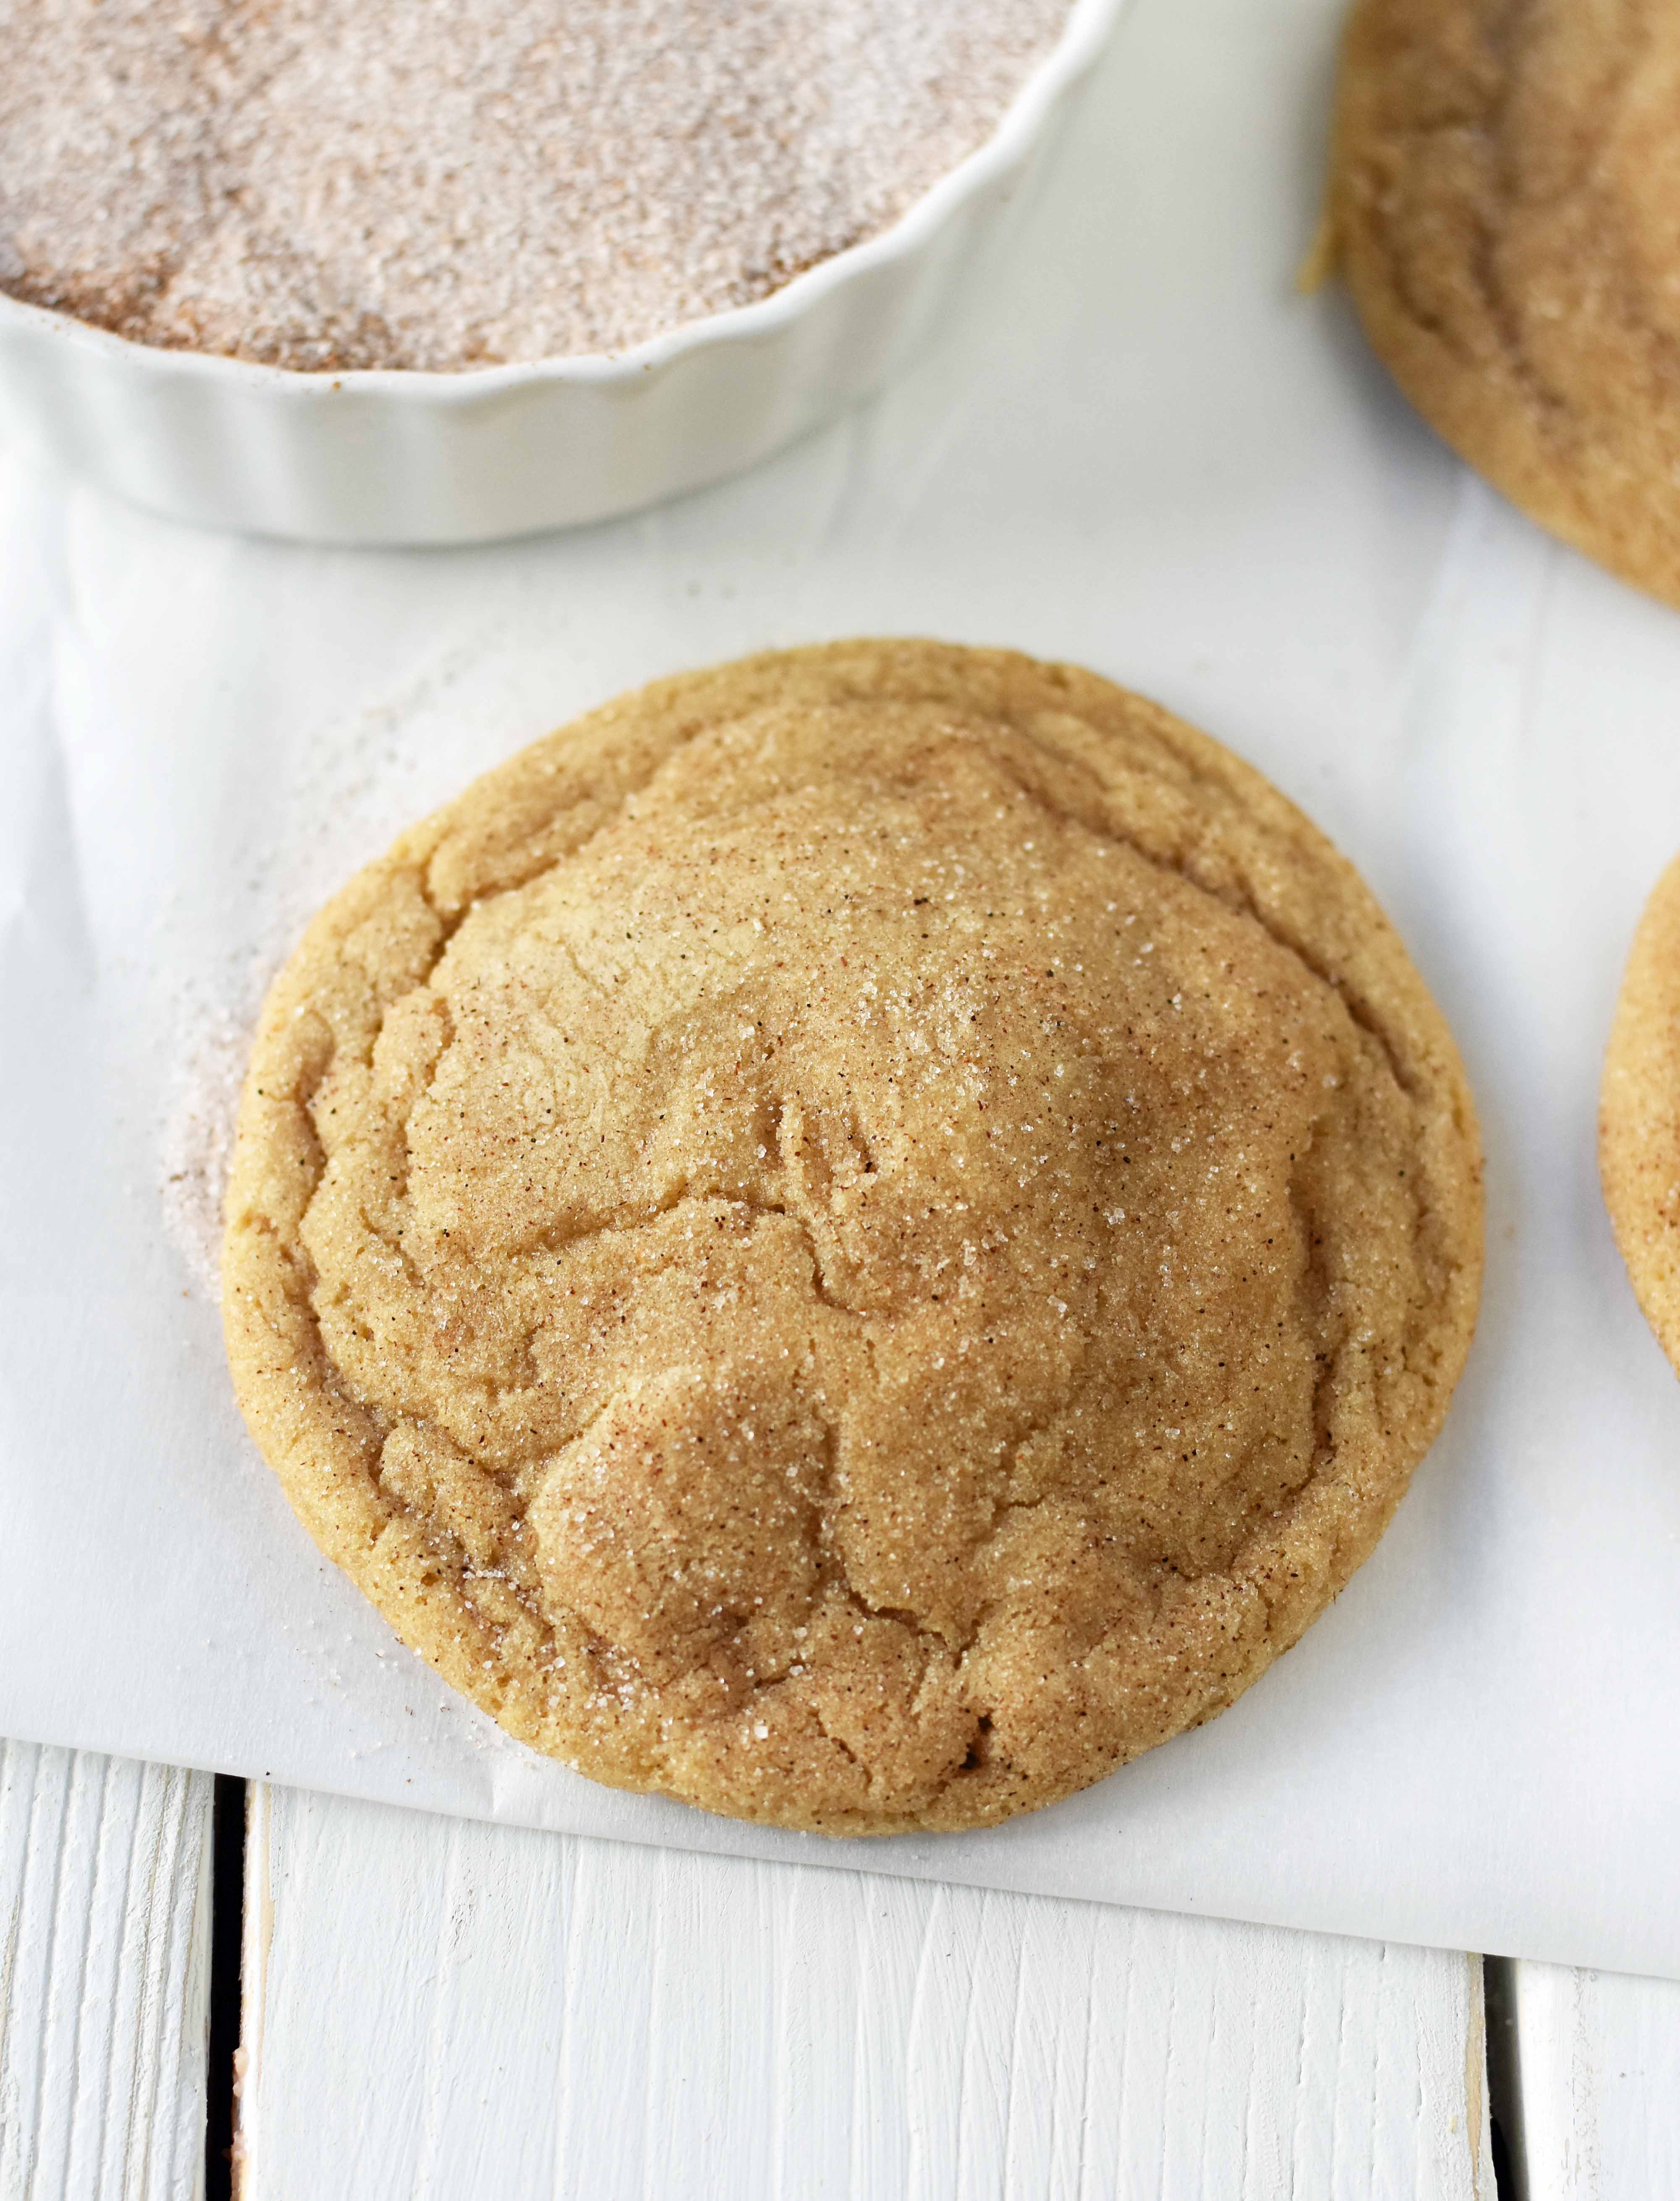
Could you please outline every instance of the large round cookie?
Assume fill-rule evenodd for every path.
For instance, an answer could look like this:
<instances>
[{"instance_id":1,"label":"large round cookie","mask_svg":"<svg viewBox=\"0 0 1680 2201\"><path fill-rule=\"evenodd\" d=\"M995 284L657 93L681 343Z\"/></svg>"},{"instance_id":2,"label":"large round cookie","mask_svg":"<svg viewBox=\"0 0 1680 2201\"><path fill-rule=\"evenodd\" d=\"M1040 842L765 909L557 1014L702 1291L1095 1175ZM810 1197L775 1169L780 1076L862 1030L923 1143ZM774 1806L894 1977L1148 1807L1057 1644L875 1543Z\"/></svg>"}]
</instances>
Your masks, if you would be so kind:
<instances>
[{"instance_id":1,"label":"large round cookie","mask_svg":"<svg viewBox=\"0 0 1680 2201\"><path fill-rule=\"evenodd\" d=\"M784 1825L855 1833L976 1825L1060 1797L1225 1705L1299 1636L1370 1552L1444 1414L1471 1334L1480 1273L1479 1149L1454 1043L1400 943L1350 866L1254 771L1158 708L1080 670L925 643L861 643L766 656L652 685L537 743L405 836L317 918L265 1006L239 1120L225 1261L227 1346L245 1416L308 1527L414 1646L515 1734L603 1780Z\"/></svg>"},{"instance_id":2,"label":"large round cookie","mask_svg":"<svg viewBox=\"0 0 1680 2201\"><path fill-rule=\"evenodd\" d=\"M1618 998L1601 1083L1599 1140L1601 1178L1607 1210L1640 1305L1669 1359L1680 1371L1680 859L1675 860L1657 883L1636 929Z\"/></svg>"},{"instance_id":3,"label":"large round cookie","mask_svg":"<svg viewBox=\"0 0 1680 2201\"><path fill-rule=\"evenodd\" d=\"M1543 0L1359 0L1346 36L1330 208L1335 248L1373 345L1417 408L1469 461L1543 525L1635 584L1680 604L1680 9L1657 0L1604 0L1590 8Z\"/></svg>"}]
</instances>

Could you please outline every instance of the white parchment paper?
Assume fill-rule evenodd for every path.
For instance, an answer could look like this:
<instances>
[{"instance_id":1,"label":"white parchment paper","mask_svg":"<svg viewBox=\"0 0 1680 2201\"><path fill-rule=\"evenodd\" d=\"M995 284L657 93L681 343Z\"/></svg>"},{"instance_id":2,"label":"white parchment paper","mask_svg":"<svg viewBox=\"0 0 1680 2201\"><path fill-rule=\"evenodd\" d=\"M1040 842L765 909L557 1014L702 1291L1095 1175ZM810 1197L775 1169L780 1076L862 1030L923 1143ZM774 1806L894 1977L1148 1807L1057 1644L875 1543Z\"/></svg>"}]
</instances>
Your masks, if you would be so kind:
<instances>
[{"instance_id":1,"label":"white parchment paper","mask_svg":"<svg viewBox=\"0 0 1680 2201\"><path fill-rule=\"evenodd\" d=\"M570 536L459 554L320 553L179 531L105 502L0 443L0 1733L240 1771L384 1799L626 1839L878 1869L1680 1976L1680 1389L1640 1319L1601 1212L1592 1154L1597 1071L1622 959L1642 895L1680 840L1680 620L1552 545L1459 468L1392 394L1337 296L1298 298L1291 277L1313 228L1337 0L1139 0L993 294L885 401L747 478L647 516ZM267 977L313 906L412 818L554 722L655 673L766 645L865 631L925 632L1072 657L1158 696L1254 760L1341 842L1384 899L1460 1035L1482 1108L1489 1158L1489 1268L1479 1336L1452 1418L1377 1556L1307 1640L1225 1717L1060 1807L982 1835L849 1845L769 1834L596 1787L515 1746L449 1693L315 1553L244 1435L225 1375L215 1312L181 1244L206 1118Z\"/></svg>"}]
</instances>

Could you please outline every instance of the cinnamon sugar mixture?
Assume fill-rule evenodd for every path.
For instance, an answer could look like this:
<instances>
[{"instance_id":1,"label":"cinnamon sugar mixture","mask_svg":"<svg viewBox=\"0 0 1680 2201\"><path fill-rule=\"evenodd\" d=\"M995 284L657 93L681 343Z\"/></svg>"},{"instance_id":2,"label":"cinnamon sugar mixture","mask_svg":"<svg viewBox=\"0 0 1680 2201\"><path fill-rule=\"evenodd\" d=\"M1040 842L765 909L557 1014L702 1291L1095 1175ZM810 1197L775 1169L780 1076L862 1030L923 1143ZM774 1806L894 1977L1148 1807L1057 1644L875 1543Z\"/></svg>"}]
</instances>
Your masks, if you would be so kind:
<instances>
[{"instance_id":1,"label":"cinnamon sugar mixture","mask_svg":"<svg viewBox=\"0 0 1680 2201\"><path fill-rule=\"evenodd\" d=\"M141 341L317 371L381 367L444 370L628 347L692 319L766 296L804 268L883 229L987 138L1060 29L1068 0L432 0L405 9L355 0L0 0L0 289Z\"/></svg>"}]
</instances>

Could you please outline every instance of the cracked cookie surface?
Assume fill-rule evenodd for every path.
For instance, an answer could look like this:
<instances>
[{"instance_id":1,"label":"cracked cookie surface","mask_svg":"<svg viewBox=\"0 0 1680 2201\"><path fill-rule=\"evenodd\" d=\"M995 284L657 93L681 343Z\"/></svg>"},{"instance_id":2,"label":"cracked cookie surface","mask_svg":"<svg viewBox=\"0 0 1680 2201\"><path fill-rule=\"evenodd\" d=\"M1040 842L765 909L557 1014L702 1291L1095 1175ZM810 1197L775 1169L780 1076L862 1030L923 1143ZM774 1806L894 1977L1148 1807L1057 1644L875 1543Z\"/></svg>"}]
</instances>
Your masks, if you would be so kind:
<instances>
[{"instance_id":1,"label":"cracked cookie surface","mask_svg":"<svg viewBox=\"0 0 1680 2201\"><path fill-rule=\"evenodd\" d=\"M1350 866L1257 773L1158 707L1077 669L927 643L861 643L773 654L654 684L535 744L406 836L317 918L266 1003L239 1117L224 1266L227 1347L244 1412L304 1523L411 1643L515 1734L601 1780L789 1826L851 1833L980 1825L1062 1796L1225 1705L1300 1635L1369 1552L1444 1416L1473 1328L1481 1261L1480 1147L1457 1052L1404 949Z\"/></svg>"},{"instance_id":2,"label":"cracked cookie surface","mask_svg":"<svg viewBox=\"0 0 1680 2201\"><path fill-rule=\"evenodd\" d=\"M1656 0L1608 0L1589 9L1559 0L1358 0L1342 57L1329 215L1332 245L1373 345L1417 409L1466 459L1541 524L1636 585L1680 605L1680 13Z\"/></svg>"}]
</instances>

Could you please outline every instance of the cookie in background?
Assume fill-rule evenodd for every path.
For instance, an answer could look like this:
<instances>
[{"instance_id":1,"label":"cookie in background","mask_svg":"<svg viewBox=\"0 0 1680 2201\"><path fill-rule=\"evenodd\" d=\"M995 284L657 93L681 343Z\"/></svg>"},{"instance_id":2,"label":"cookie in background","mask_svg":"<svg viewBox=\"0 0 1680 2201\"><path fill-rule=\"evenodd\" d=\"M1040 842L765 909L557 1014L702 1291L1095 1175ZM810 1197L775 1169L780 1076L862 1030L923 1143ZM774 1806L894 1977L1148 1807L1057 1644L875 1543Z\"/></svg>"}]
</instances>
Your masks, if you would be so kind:
<instances>
[{"instance_id":1,"label":"cookie in background","mask_svg":"<svg viewBox=\"0 0 1680 2201\"><path fill-rule=\"evenodd\" d=\"M1496 9L1469 0L1357 0L1342 56L1326 227L1318 261L1340 267L1373 346L1414 407L1466 461L1542 525L1635 585L1680 606L1680 12L1659 0L1615 0L1592 9L1526 0Z\"/></svg>"},{"instance_id":2,"label":"cookie in background","mask_svg":"<svg viewBox=\"0 0 1680 2201\"><path fill-rule=\"evenodd\" d=\"M1601 1089L1599 1153L1601 1184L1612 1224L1638 1301L1669 1360L1680 1370L1680 858L1675 859L1657 883L1636 930L1616 1007Z\"/></svg>"}]
</instances>

